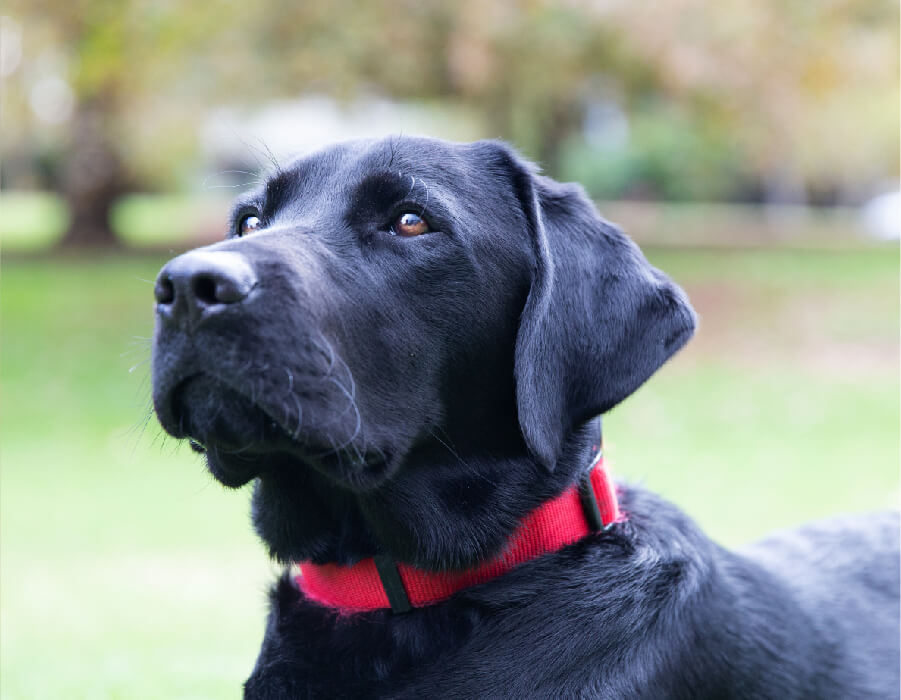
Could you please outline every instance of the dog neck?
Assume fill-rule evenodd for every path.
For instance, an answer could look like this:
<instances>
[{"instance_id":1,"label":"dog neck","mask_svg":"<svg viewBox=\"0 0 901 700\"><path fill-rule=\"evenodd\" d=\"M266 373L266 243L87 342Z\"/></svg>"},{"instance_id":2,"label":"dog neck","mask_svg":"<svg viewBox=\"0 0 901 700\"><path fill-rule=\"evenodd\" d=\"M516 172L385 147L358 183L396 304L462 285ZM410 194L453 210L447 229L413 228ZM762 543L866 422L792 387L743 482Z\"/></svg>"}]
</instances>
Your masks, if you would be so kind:
<instances>
[{"instance_id":1,"label":"dog neck","mask_svg":"<svg viewBox=\"0 0 901 700\"><path fill-rule=\"evenodd\" d=\"M359 492L340 487L318 470L287 455L273 454L268 472L256 481L252 506L254 525L273 558L286 565L309 561L318 564L352 565L378 555L390 555L394 560L431 572L470 570L506 551L516 529L530 513L578 483L590 465L600 443L599 420L591 419L573 430L552 470L530 456L514 419L507 425L497 419L480 431L450 426L440 442L427 440L405 456L403 467L380 487Z\"/></svg>"},{"instance_id":2,"label":"dog neck","mask_svg":"<svg viewBox=\"0 0 901 700\"><path fill-rule=\"evenodd\" d=\"M441 602L460 590L483 583L503 575L518 565L559 549L622 520L615 488L605 465L601 448L597 444L591 466L576 483L559 495L546 501L533 510L524 518L508 540L506 548L498 555L469 569L446 572L427 571L395 560L386 555L377 555L349 565L333 563L318 564L311 561L300 562L296 583L307 598L344 613L390 608L397 613L407 612L413 607L422 607Z\"/></svg>"}]
</instances>

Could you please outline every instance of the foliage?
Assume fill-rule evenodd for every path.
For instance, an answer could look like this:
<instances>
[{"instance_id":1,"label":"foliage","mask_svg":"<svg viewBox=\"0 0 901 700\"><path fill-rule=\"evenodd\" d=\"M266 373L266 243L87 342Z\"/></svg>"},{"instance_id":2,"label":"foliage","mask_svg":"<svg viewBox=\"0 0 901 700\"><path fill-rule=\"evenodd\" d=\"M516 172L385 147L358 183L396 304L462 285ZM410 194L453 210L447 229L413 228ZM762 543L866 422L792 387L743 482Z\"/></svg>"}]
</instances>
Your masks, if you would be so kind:
<instances>
[{"instance_id":1,"label":"foliage","mask_svg":"<svg viewBox=\"0 0 901 700\"><path fill-rule=\"evenodd\" d=\"M110 225L117 238L132 248L183 248L205 244L222 237L223 230L232 199L219 195L191 196L183 194L134 194L120 197L110 211ZM65 202L55 195L49 193L21 191L0 193L0 208L3 212L0 222L0 239L3 251L10 253L34 253L48 250L59 243L69 222L69 214Z\"/></svg>"},{"instance_id":2,"label":"foliage","mask_svg":"<svg viewBox=\"0 0 901 700\"><path fill-rule=\"evenodd\" d=\"M16 250L42 250L58 241L68 225L68 213L64 202L54 194L34 192L6 192L0 198L0 206L4 215L0 218L0 244L5 251Z\"/></svg>"},{"instance_id":3,"label":"foliage","mask_svg":"<svg viewBox=\"0 0 901 700\"><path fill-rule=\"evenodd\" d=\"M897 38L898 4L887 0L833 0L821 3L729 0L711 5L703 0L672 0L656 4L605 3L597 10L634 40L631 45L641 57L659 67L664 93L682 97L700 116L726 125L735 141L747 146L745 153L758 173L788 168L812 179L825 168L835 176L870 174L875 163L886 172L897 172L898 76L899 62ZM864 132L871 128L878 129L878 139ZM872 113L878 103L883 114ZM891 143L890 152L881 151Z\"/></svg>"},{"instance_id":4,"label":"foliage","mask_svg":"<svg viewBox=\"0 0 901 700\"><path fill-rule=\"evenodd\" d=\"M550 0L422 1L300 3L284 0L248 4L219 0L207 3L11 0L4 11L23 28L23 62L5 79L4 138L9 157L4 178L33 183L35 169L21 164L43 162L48 183L68 193L74 227L106 227L112 199L123 191L197 181L200 124L220 105L250 108L275 99L318 93L348 101L369 91L395 98L463 105L479 116L485 136L510 138L553 175L572 167L597 182L596 191L607 195L644 189L657 196L680 198L746 197L748 188L769 199L803 199L806 189L851 199L898 170L898 6L889 0L832 0L820 3L669 0L665 3L554 2ZM598 153L592 169L584 132L586 105L599 100L614 104L634 121L630 140L616 153ZM74 110L68 122L39 124L31 110L35 86L44 76L61 74L74 91Z\"/></svg>"},{"instance_id":5,"label":"foliage","mask_svg":"<svg viewBox=\"0 0 901 700\"><path fill-rule=\"evenodd\" d=\"M591 146L578 137L569 138L561 153L560 177L581 183L592 196L598 199L636 198L674 200L736 200L746 193L753 178L749 168L743 167L743 150L726 135L703 130L700 124L673 110L659 107L636 113L631 122L631 142L610 146Z\"/></svg>"}]
</instances>

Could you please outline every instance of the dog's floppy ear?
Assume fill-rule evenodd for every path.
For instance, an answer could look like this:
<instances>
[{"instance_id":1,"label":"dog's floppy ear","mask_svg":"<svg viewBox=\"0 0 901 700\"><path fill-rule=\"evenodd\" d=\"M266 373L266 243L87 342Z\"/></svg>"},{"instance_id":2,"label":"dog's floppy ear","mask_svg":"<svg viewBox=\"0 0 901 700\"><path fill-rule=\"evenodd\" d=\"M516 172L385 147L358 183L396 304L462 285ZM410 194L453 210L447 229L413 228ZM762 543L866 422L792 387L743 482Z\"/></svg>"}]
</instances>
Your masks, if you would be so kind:
<instances>
[{"instance_id":1,"label":"dog's floppy ear","mask_svg":"<svg viewBox=\"0 0 901 700\"><path fill-rule=\"evenodd\" d=\"M525 443L535 458L552 470L571 431L592 417L604 413L633 392L691 337L697 320L684 292L660 271L650 265L636 245L615 226L601 218L579 186L557 183L540 175L505 146L494 144L509 166L515 190L528 223L533 255L531 286L521 318L515 349L515 374L518 416Z\"/></svg>"}]
</instances>

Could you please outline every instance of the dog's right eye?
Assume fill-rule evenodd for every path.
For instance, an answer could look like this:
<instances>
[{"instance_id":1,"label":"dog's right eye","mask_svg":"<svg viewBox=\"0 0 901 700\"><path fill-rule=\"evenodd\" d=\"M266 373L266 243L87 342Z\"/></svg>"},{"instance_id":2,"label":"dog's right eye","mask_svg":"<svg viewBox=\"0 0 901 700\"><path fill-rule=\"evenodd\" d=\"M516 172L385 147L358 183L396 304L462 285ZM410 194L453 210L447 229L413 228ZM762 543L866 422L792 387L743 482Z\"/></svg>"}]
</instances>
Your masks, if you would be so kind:
<instances>
[{"instance_id":1,"label":"dog's right eye","mask_svg":"<svg viewBox=\"0 0 901 700\"><path fill-rule=\"evenodd\" d=\"M241 218L237 227L237 232L240 237L251 233L261 228L262 227L262 223L259 217L253 214L248 214Z\"/></svg>"},{"instance_id":2,"label":"dog's right eye","mask_svg":"<svg viewBox=\"0 0 901 700\"><path fill-rule=\"evenodd\" d=\"M431 230L427 221L421 216L413 212L405 212L394 221L390 228L390 234L406 237L412 237L427 233Z\"/></svg>"}]
</instances>

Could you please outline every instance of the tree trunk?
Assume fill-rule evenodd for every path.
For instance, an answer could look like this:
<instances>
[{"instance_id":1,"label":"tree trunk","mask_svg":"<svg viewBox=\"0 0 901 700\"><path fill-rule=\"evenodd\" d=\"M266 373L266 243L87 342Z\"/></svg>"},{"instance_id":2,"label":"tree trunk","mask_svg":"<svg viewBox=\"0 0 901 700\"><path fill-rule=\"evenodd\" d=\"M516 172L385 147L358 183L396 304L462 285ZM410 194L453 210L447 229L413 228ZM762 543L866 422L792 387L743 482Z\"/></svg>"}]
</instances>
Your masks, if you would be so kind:
<instances>
[{"instance_id":1,"label":"tree trunk","mask_svg":"<svg viewBox=\"0 0 901 700\"><path fill-rule=\"evenodd\" d=\"M113 204L118 197L126 191L126 175L124 165L107 126L109 112L104 107L104 100L95 100L81 106L74 114L68 156L61 173L61 188L70 212L70 226L58 245L62 248L103 247L116 247L121 243L111 228L110 217Z\"/></svg>"},{"instance_id":2,"label":"tree trunk","mask_svg":"<svg viewBox=\"0 0 901 700\"><path fill-rule=\"evenodd\" d=\"M561 165L562 148L566 140L578 127L581 116L580 105L573 101L565 101L561 100L551 106L547 115L542 121L542 139L539 152L539 160L546 172L555 177L559 176Z\"/></svg>"}]
</instances>

